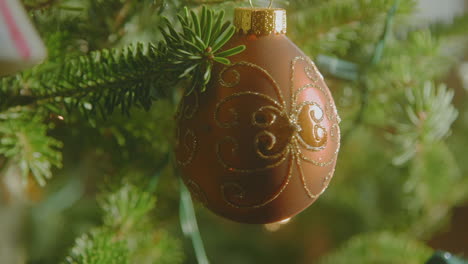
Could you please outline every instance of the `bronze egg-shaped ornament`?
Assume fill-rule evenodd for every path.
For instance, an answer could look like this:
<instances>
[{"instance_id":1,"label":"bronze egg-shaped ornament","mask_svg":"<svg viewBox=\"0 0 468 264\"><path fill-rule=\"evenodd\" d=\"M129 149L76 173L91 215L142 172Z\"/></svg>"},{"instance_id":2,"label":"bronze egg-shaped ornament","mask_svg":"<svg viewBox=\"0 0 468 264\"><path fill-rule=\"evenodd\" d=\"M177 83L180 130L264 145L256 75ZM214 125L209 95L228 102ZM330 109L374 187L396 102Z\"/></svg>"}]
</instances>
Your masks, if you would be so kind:
<instances>
[{"instance_id":1,"label":"bronze egg-shaped ornament","mask_svg":"<svg viewBox=\"0 0 468 264\"><path fill-rule=\"evenodd\" d=\"M322 76L312 61L293 43L286 36L286 13L285 9L265 8L236 8L234 23L238 31L224 48L228 49L240 45L245 45L247 50L230 58L232 62L229 66L216 63L212 72L213 77L205 92L195 91L182 99L177 116L176 141L175 154L184 182L194 198L218 215L242 223L264 224L281 221L295 216L314 202L326 189L333 175L340 146L340 120L331 94Z\"/></svg>"}]
</instances>

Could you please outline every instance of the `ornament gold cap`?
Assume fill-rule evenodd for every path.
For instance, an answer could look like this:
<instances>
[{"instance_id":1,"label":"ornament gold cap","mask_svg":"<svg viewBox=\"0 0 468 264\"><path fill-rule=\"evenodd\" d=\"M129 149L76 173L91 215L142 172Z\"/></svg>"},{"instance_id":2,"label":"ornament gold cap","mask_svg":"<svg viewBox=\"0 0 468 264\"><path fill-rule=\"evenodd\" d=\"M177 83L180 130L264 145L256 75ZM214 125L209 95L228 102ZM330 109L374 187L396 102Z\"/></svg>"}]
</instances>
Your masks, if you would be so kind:
<instances>
[{"instance_id":1,"label":"ornament gold cap","mask_svg":"<svg viewBox=\"0 0 468 264\"><path fill-rule=\"evenodd\" d=\"M234 20L234 24L238 32L245 34L265 35L276 34L285 34L287 29L286 14L286 10L281 8L267 8L245 7L235 8Z\"/></svg>"}]
</instances>

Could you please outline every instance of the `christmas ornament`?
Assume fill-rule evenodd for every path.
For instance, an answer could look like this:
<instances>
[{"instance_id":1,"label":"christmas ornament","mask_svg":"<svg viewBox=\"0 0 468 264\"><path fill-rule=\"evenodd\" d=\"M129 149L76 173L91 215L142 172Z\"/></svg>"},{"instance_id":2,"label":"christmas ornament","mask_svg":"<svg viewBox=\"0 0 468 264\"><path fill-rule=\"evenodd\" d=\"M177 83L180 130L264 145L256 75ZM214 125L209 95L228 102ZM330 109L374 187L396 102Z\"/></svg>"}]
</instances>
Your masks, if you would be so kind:
<instances>
[{"instance_id":1,"label":"christmas ornament","mask_svg":"<svg viewBox=\"0 0 468 264\"><path fill-rule=\"evenodd\" d=\"M13 73L16 71L32 66L44 60L46 56L46 50L41 40L35 31L20 3L16 0L0 0L0 76Z\"/></svg>"},{"instance_id":2,"label":"christmas ornament","mask_svg":"<svg viewBox=\"0 0 468 264\"><path fill-rule=\"evenodd\" d=\"M339 119L333 99L321 75L312 61L286 37L286 12L283 8L236 8L234 23L238 31L223 49L246 45L246 51L231 57L232 65L216 64L212 73L213 77L205 92L195 91L182 99L177 116L176 155L177 162L182 172L184 182L194 197L212 211L219 215L238 222L261 224L276 222L291 218L313 203L326 189L333 175L340 144Z\"/></svg>"}]
</instances>

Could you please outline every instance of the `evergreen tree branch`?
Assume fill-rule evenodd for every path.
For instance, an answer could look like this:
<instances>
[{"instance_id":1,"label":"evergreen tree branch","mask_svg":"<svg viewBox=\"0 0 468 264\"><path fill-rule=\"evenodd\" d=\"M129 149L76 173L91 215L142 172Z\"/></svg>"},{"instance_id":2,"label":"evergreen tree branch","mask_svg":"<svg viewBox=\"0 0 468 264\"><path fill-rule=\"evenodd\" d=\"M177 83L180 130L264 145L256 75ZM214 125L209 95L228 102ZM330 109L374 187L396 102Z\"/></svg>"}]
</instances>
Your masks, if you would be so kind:
<instances>
[{"instance_id":1,"label":"evergreen tree branch","mask_svg":"<svg viewBox=\"0 0 468 264\"><path fill-rule=\"evenodd\" d=\"M41 186L45 185L47 179L52 178L52 172L51 170L53 166L58 167L62 167L62 155L60 151L62 143L48 136L47 134L49 127L43 123L40 116L28 111L12 111L0 114L0 154L18 164L22 173L23 182L27 183L30 173Z\"/></svg>"},{"instance_id":2,"label":"evergreen tree branch","mask_svg":"<svg viewBox=\"0 0 468 264\"><path fill-rule=\"evenodd\" d=\"M301 37L295 40L305 46L306 52L312 55L323 54L333 54L336 56L344 56L354 43L357 44L373 41L381 31L380 21L392 6L394 2L385 0L370 1L362 0L347 0L317 1L312 4L308 1L296 0L290 4L295 10L295 16L290 18L294 21L295 27L290 28L294 35ZM399 7L398 12L400 14L410 13L414 6L414 1L403 1ZM309 32L305 35L300 33L302 32Z\"/></svg>"},{"instance_id":3,"label":"evergreen tree branch","mask_svg":"<svg viewBox=\"0 0 468 264\"><path fill-rule=\"evenodd\" d=\"M180 254L180 245L169 236L155 229L150 220L149 214L154 209L155 203L155 199L151 194L128 182L124 181L121 187L116 190L104 194L98 202L103 212L103 225L82 236L76 240L76 244L71 250L70 255L66 258L65 263L74 264L114 264L147 263L157 263L168 264L179 263L183 260ZM142 261L141 257L142 252L144 256Z\"/></svg>"},{"instance_id":4,"label":"evergreen tree branch","mask_svg":"<svg viewBox=\"0 0 468 264\"><path fill-rule=\"evenodd\" d=\"M129 257L129 253L124 241L120 240L117 241L114 239L115 233L103 230L97 230L82 236L76 240L76 244L71 251L70 256L66 258L66 263L71 264L130 264Z\"/></svg>"},{"instance_id":5,"label":"evergreen tree branch","mask_svg":"<svg viewBox=\"0 0 468 264\"><path fill-rule=\"evenodd\" d=\"M216 12L203 6L200 17L186 7L178 19L182 27L182 31L178 32L172 27L169 20L165 19L168 30L161 28L167 49L168 59L172 64L183 68L185 70L177 77L184 78L190 75L191 84L186 93L190 93L197 89L201 92L205 91L207 85L211 79L211 73L214 62L226 64L230 64L228 57L239 53L246 49L243 45L224 51L220 51L221 49L234 34L235 32L234 26L227 22L223 22L224 18L224 11Z\"/></svg>"},{"instance_id":6,"label":"evergreen tree branch","mask_svg":"<svg viewBox=\"0 0 468 264\"><path fill-rule=\"evenodd\" d=\"M3 87L10 87L9 91L16 91L16 95L3 96L4 100L0 99L0 109L4 110L12 107L33 104L39 105L52 104L63 106L70 110L76 107L85 112L90 112L94 114L98 111L104 116L113 112L116 107L120 107L123 113L128 113L130 108L135 105L148 109L151 105L151 100L163 96L165 90L161 83L170 84L170 73L162 74L164 65L163 59L156 47L150 44L138 44L129 46L120 50L116 49L93 52L89 55L72 59L61 68L56 68L48 72L44 72L32 80L28 80L31 95L21 95L21 90L26 84L19 82L14 78L4 79L2 83Z\"/></svg>"},{"instance_id":7,"label":"evergreen tree branch","mask_svg":"<svg viewBox=\"0 0 468 264\"><path fill-rule=\"evenodd\" d=\"M419 264L424 263L431 256L432 250L424 245L424 244L402 235L397 235L386 232L384 233L366 234L354 237L347 242L347 243L337 250L323 259L319 264L355 264L394 263Z\"/></svg>"},{"instance_id":8,"label":"evergreen tree branch","mask_svg":"<svg viewBox=\"0 0 468 264\"><path fill-rule=\"evenodd\" d=\"M221 47L234 35L234 27L228 22L223 22L224 12L216 13L212 10L204 7L199 15L187 9L178 17L182 27L181 32L177 32L173 25L166 19L166 29L160 28L165 40L159 43L157 47L151 44L141 44L131 45L122 49L102 50L93 52L88 55L71 59L64 65L53 65L53 70L43 71L32 79L27 79L22 82L21 77L3 78L0 87L0 112L12 107L34 104L39 105L45 105L55 108L63 106L68 110L79 108L85 114L100 114L105 117L118 108L124 113L128 114L132 106L137 106L148 110L154 100L168 96L178 81L185 79L191 79L191 84L188 92L192 91L197 87L203 92L211 78L212 64L218 62L229 63L228 57L243 51L246 47L240 46L226 51L220 52ZM28 94L24 96L25 86Z\"/></svg>"},{"instance_id":9,"label":"evergreen tree branch","mask_svg":"<svg viewBox=\"0 0 468 264\"><path fill-rule=\"evenodd\" d=\"M394 158L393 162L397 165L402 165L408 161L419 151L421 151L422 145L434 144L446 138L450 133L451 126L458 116L458 112L452 104L452 100L454 96L454 92L450 90L444 85L437 86L430 82L426 82L424 85L406 90L404 102L400 104L398 108L402 113L393 115L399 119L392 120L396 129L394 133L388 135L393 142L400 146L402 150L398 156Z\"/></svg>"},{"instance_id":10,"label":"evergreen tree branch","mask_svg":"<svg viewBox=\"0 0 468 264\"><path fill-rule=\"evenodd\" d=\"M386 43L391 35L394 17L401 1L395 0L392 6L389 10L386 17L384 29L380 38L374 49L369 68L364 69L364 72L360 73L365 76L366 70L374 66L380 62L382 58L383 53ZM343 136L343 142L347 142L346 141L350 134L356 127L360 125L363 119L368 106L369 96L369 88L367 82L365 82L365 77L361 76L360 82L362 85L361 92L361 96L360 107L358 111L356 116L352 122L351 129L345 132Z\"/></svg>"},{"instance_id":11,"label":"evergreen tree branch","mask_svg":"<svg viewBox=\"0 0 468 264\"><path fill-rule=\"evenodd\" d=\"M30 11L43 10L52 6L58 2L58 0L47 0L43 1L39 1L34 3L28 3L31 1L26 1L24 2L24 6L27 11Z\"/></svg>"},{"instance_id":12,"label":"evergreen tree branch","mask_svg":"<svg viewBox=\"0 0 468 264\"><path fill-rule=\"evenodd\" d=\"M468 13L466 13L462 15L454 18L453 22L449 24L445 23L438 23L431 26L431 32L432 32L434 36L441 37L447 37L454 36L465 35L468 27Z\"/></svg>"}]
</instances>

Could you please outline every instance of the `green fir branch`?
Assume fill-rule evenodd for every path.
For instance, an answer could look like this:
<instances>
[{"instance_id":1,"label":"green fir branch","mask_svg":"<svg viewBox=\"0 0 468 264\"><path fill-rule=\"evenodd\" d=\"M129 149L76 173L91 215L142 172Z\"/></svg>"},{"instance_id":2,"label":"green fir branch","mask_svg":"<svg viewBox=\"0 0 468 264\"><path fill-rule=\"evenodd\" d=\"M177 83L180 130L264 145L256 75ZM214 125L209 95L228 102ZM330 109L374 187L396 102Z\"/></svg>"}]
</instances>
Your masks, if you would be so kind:
<instances>
[{"instance_id":1,"label":"green fir branch","mask_svg":"<svg viewBox=\"0 0 468 264\"><path fill-rule=\"evenodd\" d=\"M182 261L181 251L179 243L166 233L156 229L150 220L150 214L155 206L155 199L152 195L141 188L124 180L116 190L103 194L99 202L99 204L103 212L103 225L82 236L76 240L75 245L70 251L70 255L66 258L65 263L72 264L115 264L148 263L174 264Z\"/></svg>"},{"instance_id":2,"label":"green fir branch","mask_svg":"<svg viewBox=\"0 0 468 264\"><path fill-rule=\"evenodd\" d=\"M368 109L365 113L373 113L366 116L365 124L383 128L386 130L393 130L387 117L393 115L395 104L390 104L387 102L396 102L404 100L407 89L418 89L423 86L429 80L438 80L446 73L451 66L453 61L447 56L441 53L440 46L440 42L435 38L426 30L410 32L405 40L392 40L388 42L383 56L380 62L374 66L369 68L363 80L368 89L369 97L373 99L368 101Z\"/></svg>"},{"instance_id":3,"label":"green fir branch","mask_svg":"<svg viewBox=\"0 0 468 264\"><path fill-rule=\"evenodd\" d=\"M312 30L322 32L325 27L331 27L339 25L346 24L356 21L362 22L372 20L379 16L385 15L385 14L393 5L393 1L383 0L368 1L366 0L341 0L319 1L315 4L311 4L310 1L299 1L296 5L295 1L290 5L300 13L304 12L310 15L310 17L298 25L303 25L308 22L315 22L315 25L319 25ZM402 13L409 13L414 9L416 2L411 0L412 1L403 1L398 11Z\"/></svg>"},{"instance_id":4,"label":"green fir branch","mask_svg":"<svg viewBox=\"0 0 468 264\"><path fill-rule=\"evenodd\" d=\"M121 49L102 50L93 52L88 55L70 59L65 65L57 64L51 65L52 69L40 70L40 74L34 74L20 75L0 80L0 111L13 107L33 104L45 106L50 109L65 109L69 111L78 109L86 115L92 115L101 114L104 118L119 108L122 113L129 114L131 108L135 106L148 110L154 100L166 97L174 92L177 82L183 79L191 79L189 93L197 87L203 92L206 88L206 84L210 81L212 67L215 62L229 64L228 57L243 51L246 47L240 46L224 51L219 51L234 33L234 27L228 22L224 22L224 12L217 13L210 9L204 7L200 16L186 8L179 18L182 28L179 33L166 19L167 29L160 28L165 39L156 46L152 44L134 44Z\"/></svg>"},{"instance_id":5,"label":"green fir branch","mask_svg":"<svg viewBox=\"0 0 468 264\"><path fill-rule=\"evenodd\" d=\"M452 90L448 90L446 86L442 84L437 86L431 82L426 82L423 86L406 89L406 100L399 105L399 108L405 115L393 115L400 118L393 120L396 131L388 135L391 140L403 149L400 154L394 158L393 162L398 165L402 165L411 159L417 152L421 150L421 145L433 144L444 139L450 134L451 126L458 116L458 112L452 104L454 93Z\"/></svg>"},{"instance_id":6,"label":"green fir branch","mask_svg":"<svg viewBox=\"0 0 468 264\"><path fill-rule=\"evenodd\" d=\"M348 55L348 52L357 45L374 41L378 38L381 31L385 15L392 6L394 1L382 0L371 1L363 0L346 0L316 1L313 5L308 1L297 0L290 4L294 9L295 15L289 17L295 26L289 29L295 37L295 40L303 46L306 52L314 56L320 53L342 56ZM415 1L402 1L397 11L398 15L410 13L414 9ZM362 58L361 52L353 52L353 54L358 54ZM304 36L303 32L308 32Z\"/></svg>"},{"instance_id":7,"label":"green fir branch","mask_svg":"<svg viewBox=\"0 0 468 264\"><path fill-rule=\"evenodd\" d=\"M453 23L438 23L431 25L431 31L435 36L440 37L460 36L461 35L466 36L468 25L468 13L466 13L462 15L454 18L452 22Z\"/></svg>"},{"instance_id":8,"label":"green fir branch","mask_svg":"<svg viewBox=\"0 0 468 264\"><path fill-rule=\"evenodd\" d=\"M436 142L421 144L416 146L417 150L414 157L408 164L408 175L402 187L402 190L406 198L405 208L406 214L413 219L408 227L408 231L420 238L429 239L432 233L441 228L449 221L451 215L450 212L454 205L458 204L466 198L466 191L468 187L468 183L461 172L459 165L456 161L454 154L443 141L434 141Z\"/></svg>"},{"instance_id":9,"label":"green fir branch","mask_svg":"<svg viewBox=\"0 0 468 264\"><path fill-rule=\"evenodd\" d=\"M108 230L97 230L82 236L76 240L75 245L72 249L70 255L66 259L66 264L130 264L128 248L126 246L125 241L119 240L115 240L115 234Z\"/></svg>"},{"instance_id":10,"label":"green fir branch","mask_svg":"<svg viewBox=\"0 0 468 264\"><path fill-rule=\"evenodd\" d=\"M375 66L381 61L383 54L385 48L389 39L393 32L393 25L394 17L398 9L400 4L400 0L394 0L392 5L389 9L387 13L385 21L383 30L381 36L379 40L375 46L368 66L364 67L361 71L359 78L359 82L362 86L360 94L360 104L359 109L351 125L352 129L345 132L343 136L343 141L346 141L352 131L354 131L354 128L358 126L362 123L366 111L369 104L369 88L368 84L365 80L367 72L374 66Z\"/></svg>"},{"instance_id":11,"label":"green fir branch","mask_svg":"<svg viewBox=\"0 0 468 264\"><path fill-rule=\"evenodd\" d=\"M182 27L182 32L177 32L168 19L165 19L167 30L161 28L167 49L168 60L171 64L176 65L185 69L178 77L183 78L189 77L191 80L191 84L186 93L190 93L197 89L201 92L205 91L207 85L211 79L211 73L214 62L225 64L231 64L227 57L235 55L245 50L245 46L239 46L223 51L219 51L235 33L235 27L228 22L224 22L224 11L216 12L203 6L200 17L187 8L177 17Z\"/></svg>"},{"instance_id":12,"label":"green fir branch","mask_svg":"<svg viewBox=\"0 0 468 264\"><path fill-rule=\"evenodd\" d=\"M129 230L133 229L141 223L149 212L153 209L156 201L154 197L149 193L141 190L135 186L127 183L124 183L117 191L104 194L98 201L100 207L104 212L103 221L104 225L112 229L115 229L124 234Z\"/></svg>"},{"instance_id":13,"label":"green fir branch","mask_svg":"<svg viewBox=\"0 0 468 264\"><path fill-rule=\"evenodd\" d=\"M409 264L422 264L432 255L432 249L426 247L423 243L402 235L397 235L387 232L382 233L365 234L354 237L337 250L323 259L319 264L372 264L379 263L398 264L402 263Z\"/></svg>"},{"instance_id":14,"label":"green fir branch","mask_svg":"<svg viewBox=\"0 0 468 264\"><path fill-rule=\"evenodd\" d=\"M141 43L121 49L103 50L94 52L86 56L81 56L70 60L63 67L58 66L47 72L42 71L40 75L23 81L17 77L2 79L0 90L11 94L6 94L0 97L0 109L7 109L11 107L32 104L58 108L64 108L69 111L78 109L85 113L95 114L99 113L105 116L112 113L116 108L120 108L123 113L129 113L131 106L138 106L148 110L153 100L163 96L165 88L162 83L166 84L170 83L170 73L162 74L163 68L162 58L154 45ZM30 95L22 95L23 87L28 87Z\"/></svg>"},{"instance_id":15,"label":"green fir branch","mask_svg":"<svg viewBox=\"0 0 468 264\"><path fill-rule=\"evenodd\" d=\"M44 124L40 116L28 111L11 111L0 114L0 154L18 164L21 170L23 181L25 184L29 179L29 175L32 175L39 185L44 186L46 183L46 179L52 178L52 167L56 167L60 168L62 165L62 155L60 149L63 146L61 142L48 136L47 133L50 127Z\"/></svg>"}]
</instances>

